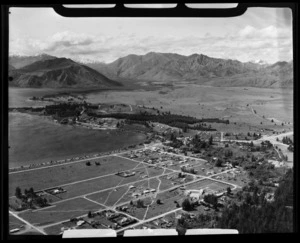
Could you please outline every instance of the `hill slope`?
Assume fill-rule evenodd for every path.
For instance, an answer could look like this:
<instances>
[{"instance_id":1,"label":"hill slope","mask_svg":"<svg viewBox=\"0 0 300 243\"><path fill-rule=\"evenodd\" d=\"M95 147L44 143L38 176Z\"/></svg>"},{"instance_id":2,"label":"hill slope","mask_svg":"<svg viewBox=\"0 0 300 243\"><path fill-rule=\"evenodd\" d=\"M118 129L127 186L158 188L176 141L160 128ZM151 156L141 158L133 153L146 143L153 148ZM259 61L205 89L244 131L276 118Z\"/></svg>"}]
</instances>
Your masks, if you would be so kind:
<instances>
[{"instance_id":1,"label":"hill slope","mask_svg":"<svg viewBox=\"0 0 300 243\"><path fill-rule=\"evenodd\" d=\"M70 59L64 58L52 58L47 60L37 61L30 64L19 69L10 70L10 77L12 77L11 85L22 87L49 87L53 88L72 87L76 88L95 87L110 87L121 86L120 83L109 79L103 75L91 68L83 65L78 64Z\"/></svg>"}]
</instances>

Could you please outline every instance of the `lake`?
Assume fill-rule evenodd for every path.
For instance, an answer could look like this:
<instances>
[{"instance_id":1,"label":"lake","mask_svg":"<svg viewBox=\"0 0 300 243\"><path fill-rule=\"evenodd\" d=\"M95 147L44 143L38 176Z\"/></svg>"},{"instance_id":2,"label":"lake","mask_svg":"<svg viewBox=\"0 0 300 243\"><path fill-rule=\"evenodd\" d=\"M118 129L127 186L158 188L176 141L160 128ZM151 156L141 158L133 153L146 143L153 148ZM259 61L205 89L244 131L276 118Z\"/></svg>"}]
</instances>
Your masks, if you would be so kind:
<instances>
[{"instance_id":1,"label":"lake","mask_svg":"<svg viewBox=\"0 0 300 243\"><path fill-rule=\"evenodd\" d=\"M75 127L68 125L63 125L56 123L48 117L16 112L9 112L9 168L36 163L47 162L51 160L56 160L97 153L106 152L141 143L145 141L146 135L132 131L129 132L114 130L105 131L101 130L94 130L81 127ZM32 106L42 106L41 102L28 101L28 97L39 96L47 94L57 93L57 90L45 89L40 90L36 89L30 89L10 88L9 93L9 107Z\"/></svg>"}]
</instances>

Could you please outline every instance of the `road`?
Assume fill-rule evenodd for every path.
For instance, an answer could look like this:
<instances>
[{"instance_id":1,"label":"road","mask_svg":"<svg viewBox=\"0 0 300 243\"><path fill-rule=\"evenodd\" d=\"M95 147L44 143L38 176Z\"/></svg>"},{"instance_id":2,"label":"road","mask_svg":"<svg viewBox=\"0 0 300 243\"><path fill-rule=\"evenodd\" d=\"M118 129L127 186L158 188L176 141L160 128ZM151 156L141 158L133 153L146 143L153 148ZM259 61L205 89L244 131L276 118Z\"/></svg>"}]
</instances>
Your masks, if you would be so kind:
<instances>
[{"instance_id":1,"label":"road","mask_svg":"<svg viewBox=\"0 0 300 243\"><path fill-rule=\"evenodd\" d=\"M23 222L27 225L39 232L44 235L46 235L46 233L44 231L37 227L31 224L27 221L20 217L16 214L11 211L9 211L9 213L18 219Z\"/></svg>"},{"instance_id":2,"label":"road","mask_svg":"<svg viewBox=\"0 0 300 243\"><path fill-rule=\"evenodd\" d=\"M141 220L137 223L130 225L121 229L115 231L118 233L123 231L140 225L154 220L157 219L161 218L171 213L176 212L180 210L182 210L182 208L180 207L162 214L159 215L146 220Z\"/></svg>"},{"instance_id":3,"label":"road","mask_svg":"<svg viewBox=\"0 0 300 243\"><path fill-rule=\"evenodd\" d=\"M254 140L240 140L230 139L228 140L224 139L223 132L221 132L221 142L240 142L249 143L253 142L255 144L260 143L267 140L273 143L276 143L284 145L284 144L278 141L276 141L277 137L279 139L281 139L286 136L290 136L293 135L293 131L289 131L291 132L280 133L282 134L270 135L263 135L260 139Z\"/></svg>"}]
</instances>

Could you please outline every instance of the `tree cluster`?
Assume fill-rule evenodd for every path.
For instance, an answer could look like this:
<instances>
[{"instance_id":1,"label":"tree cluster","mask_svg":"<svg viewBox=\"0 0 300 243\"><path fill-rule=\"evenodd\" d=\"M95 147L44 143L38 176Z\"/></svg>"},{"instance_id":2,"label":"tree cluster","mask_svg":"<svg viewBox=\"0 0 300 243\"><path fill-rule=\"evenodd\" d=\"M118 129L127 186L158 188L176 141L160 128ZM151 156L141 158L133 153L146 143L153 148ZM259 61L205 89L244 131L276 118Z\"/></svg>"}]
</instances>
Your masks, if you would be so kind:
<instances>
[{"instance_id":1,"label":"tree cluster","mask_svg":"<svg viewBox=\"0 0 300 243\"><path fill-rule=\"evenodd\" d=\"M283 137L282 142L283 143L289 145L293 145L293 142L291 138L287 137Z\"/></svg>"},{"instance_id":2,"label":"tree cluster","mask_svg":"<svg viewBox=\"0 0 300 243\"><path fill-rule=\"evenodd\" d=\"M217 196L213 194L209 194L205 195L203 199L204 199L205 202L210 204L215 208L217 208L218 204L218 196Z\"/></svg>"},{"instance_id":3,"label":"tree cluster","mask_svg":"<svg viewBox=\"0 0 300 243\"><path fill-rule=\"evenodd\" d=\"M33 188L32 187L29 189L24 189L24 195L22 192L20 187L16 187L15 192L15 196L22 201L24 207L34 208L34 205L36 205L40 207L44 207L48 205L47 199L39 196L35 193Z\"/></svg>"},{"instance_id":4,"label":"tree cluster","mask_svg":"<svg viewBox=\"0 0 300 243\"><path fill-rule=\"evenodd\" d=\"M144 111L137 114L121 113L99 114L93 113L95 112L88 111L87 113L89 116L101 118L109 118L107 117L118 119L124 119L134 121L139 121L156 122L168 125L173 127L177 127L182 129L185 130L189 128L197 130L206 130L204 131L216 130L211 128L206 128L196 123L201 123L203 119L198 119L194 117L186 116L182 115L172 114L169 112L162 113L156 114L152 114L148 112ZM193 125L191 124L196 124L196 126L192 127L188 125Z\"/></svg>"},{"instance_id":5,"label":"tree cluster","mask_svg":"<svg viewBox=\"0 0 300 243\"><path fill-rule=\"evenodd\" d=\"M291 168L286 174L275 192L274 201L272 202L267 202L265 198L265 193L261 192L254 186L252 186L252 192L245 194L244 202L240 205L233 204L231 207L228 207L223 211L217 227L231 229L237 229L241 233L268 233L293 232L293 211L290 206L293 206L293 172Z\"/></svg>"},{"instance_id":6,"label":"tree cluster","mask_svg":"<svg viewBox=\"0 0 300 243\"><path fill-rule=\"evenodd\" d=\"M199 153L201 149L204 149L210 147L212 144L212 139L211 137L207 143L205 140L201 140L198 134L197 134L192 138L191 143L192 147L193 145L193 151L197 153L198 151Z\"/></svg>"},{"instance_id":7,"label":"tree cluster","mask_svg":"<svg viewBox=\"0 0 300 243\"><path fill-rule=\"evenodd\" d=\"M72 117L79 116L82 109L81 108L80 109L81 105L75 104L63 103L59 103L61 104L51 105L47 105L45 108L45 114L48 115L54 115L60 117Z\"/></svg>"}]
</instances>

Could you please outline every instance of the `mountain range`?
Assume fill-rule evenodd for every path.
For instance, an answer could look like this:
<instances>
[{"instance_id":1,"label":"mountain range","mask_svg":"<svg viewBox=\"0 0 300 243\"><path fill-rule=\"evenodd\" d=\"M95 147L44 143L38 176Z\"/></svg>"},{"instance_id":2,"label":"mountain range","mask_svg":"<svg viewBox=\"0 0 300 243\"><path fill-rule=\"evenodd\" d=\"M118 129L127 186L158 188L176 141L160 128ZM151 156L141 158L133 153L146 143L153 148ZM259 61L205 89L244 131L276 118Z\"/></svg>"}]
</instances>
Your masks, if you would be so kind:
<instances>
[{"instance_id":1,"label":"mountain range","mask_svg":"<svg viewBox=\"0 0 300 243\"><path fill-rule=\"evenodd\" d=\"M21 73L20 77L24 81L16 82L20 85L37 85L45 86L44 83L54 85L55 82L65 85L73 86L74 78L80 76L80 86L89 86L92 84L98 85L95 79L107 80L102 84L109 85L121 85L117 82L111 80L126 80L148 81L197 83L218 86L240 86L274 88L284 87L285 88L293 88L293 62L277 62L273 64L267 64L260 60L249 62L241 62L237 60L214 58L201 54L195 54L187 56L171 53L161 53L151 52L144 55L135 55L133 54L120 58L113 62L108 64L95 62L91 63L77 63L69 59L63 58L58 58L47 55L42 55L35 57L18 57L10 57L10 62L11 68L16 68L12 73ZM57 65L54 63L62 61L63 65ZM51 83L48 79L52 79ZM29 65L23 65L29 63Z\"/></svg>"},{"instance_id":2,"label":"mountain range","mask_svg":"<svg viewBox=\"0 0 300 243\"><path fill-rule=\"evenodd\" d=\"M112 78L121 78L134 79L147 81L156 81L187 82L192 81L201 84L204 82L209 85L218 86L235 86L272 87L293 87L293 62L278 62L271 65L261 61L244 63L236 60L216 58L209 57L202 54L194 54L189 56L185 56L177 54L167 53L157 53L151 52L145 55L130 55L120 58L113 62L108 64L98 63L85 64L101 72L105 75Z\"/></svg>"}]
</instances>

